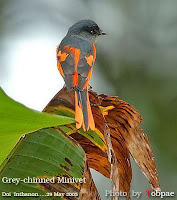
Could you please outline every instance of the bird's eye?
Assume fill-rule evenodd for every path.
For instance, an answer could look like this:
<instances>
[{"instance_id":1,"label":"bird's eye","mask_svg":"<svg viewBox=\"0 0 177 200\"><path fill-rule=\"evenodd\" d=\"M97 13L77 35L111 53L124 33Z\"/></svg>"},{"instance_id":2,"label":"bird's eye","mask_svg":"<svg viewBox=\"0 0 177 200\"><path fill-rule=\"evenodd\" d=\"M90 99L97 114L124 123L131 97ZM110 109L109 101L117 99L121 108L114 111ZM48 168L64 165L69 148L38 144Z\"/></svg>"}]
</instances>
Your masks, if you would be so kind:
<instances>
[{"instance_id":1,"label":"bird's eye","mask_svg":"<svg viewBox=\"0 0 177 200\"><path fill-rule=\"evenodd\" d=\"M85 29L84 30L91 34L92 35L93 35L97 34L97 30L96 32L95 28L91 27L85 27Z\"/></svg>"},{"instance_id":2,"label":"bird's eye","mask_svg":"<svg viewBox=\"0 0 177 200\"><path fill-rule=\"evenodd\" d=\"M94 34L94 31L92 30L89 31L91 32L89 33Z\"/></svg>"}]
</instances>

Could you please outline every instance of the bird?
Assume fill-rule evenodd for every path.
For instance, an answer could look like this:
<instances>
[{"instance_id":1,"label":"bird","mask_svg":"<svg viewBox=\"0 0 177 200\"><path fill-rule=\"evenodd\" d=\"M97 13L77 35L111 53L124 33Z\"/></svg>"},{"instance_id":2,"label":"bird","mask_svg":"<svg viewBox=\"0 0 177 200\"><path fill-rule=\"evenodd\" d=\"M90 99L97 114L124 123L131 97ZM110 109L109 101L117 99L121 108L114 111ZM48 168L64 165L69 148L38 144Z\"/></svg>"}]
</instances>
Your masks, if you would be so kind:
<instances>
[{"instance_id":1,"label":"bird","mask_svg":"<svg viewBox=\"0 0 177 200\"><path fill-rule=\"evenodd\" d=\"M75 114L76 128L78 129L82 127L84 131L88 131L90 129L94 131L95 129L95 124L93 116L89 99L89 95L88 91L89 87L89 83L92 73L93 67L96 57L96 50L95 43L99 35L106 35L106 33L102 31L99 27L94 21L87 19L84 20L81 20L77 22L68 29L66 36L62 39L61 43L57 47L56 53L57 55L57 66L60 73L64 80L66 86L68 90L73 91L74 89L75 103Z\"/></svg>"}]
</instances>

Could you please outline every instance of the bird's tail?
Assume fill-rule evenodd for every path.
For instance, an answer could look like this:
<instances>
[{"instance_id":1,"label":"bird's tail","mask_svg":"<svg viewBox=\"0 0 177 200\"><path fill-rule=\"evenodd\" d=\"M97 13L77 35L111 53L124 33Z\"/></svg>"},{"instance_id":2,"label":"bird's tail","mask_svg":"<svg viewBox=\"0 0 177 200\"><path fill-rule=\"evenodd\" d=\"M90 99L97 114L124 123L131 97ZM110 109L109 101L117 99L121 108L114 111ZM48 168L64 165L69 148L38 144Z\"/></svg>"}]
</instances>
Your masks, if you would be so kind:
<instances>
[{"instance_id":1,"label":"bird's tail","mask_svg":"<svg viewBox=\"0 0 177 200\"><path fill-rule=\"evenodd\" d=\"M85 132L86 129L88 131L90 127L91 130L95 130L95 125L94 121L90 104L88 91L89 90L85 89L81 91L77 89L75 91L75 112L76 128L79 129L82 125Z\"/></svg>"}]
</instances>

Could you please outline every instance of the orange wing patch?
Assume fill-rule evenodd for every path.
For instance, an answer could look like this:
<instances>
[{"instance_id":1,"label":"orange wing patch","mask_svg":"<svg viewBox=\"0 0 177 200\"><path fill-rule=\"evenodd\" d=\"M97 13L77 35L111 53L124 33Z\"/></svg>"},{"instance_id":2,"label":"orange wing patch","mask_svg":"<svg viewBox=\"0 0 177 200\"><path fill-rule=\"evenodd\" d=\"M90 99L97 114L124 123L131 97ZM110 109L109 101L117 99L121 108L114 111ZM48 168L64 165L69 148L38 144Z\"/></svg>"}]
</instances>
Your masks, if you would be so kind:
<instances>
[{"instance_id":1,"label":"orange wing patch","mask_svg":"<svg viewBox=\"0 0 177 200\"><path fill-rule=\"evenodd\" d=\"M66 60L66 59L69 54L65 53L62 53L60 57L60 61L62 62Z\"/></svg>"},{"instance_id":2,"label":"orange wing patch","mask_svg":"<svg viewBox=\"0 0 177 200\"><path fill-rule=\"evenodd\" d=\"M92 42L93 52L93 62L95 62L96 56L96 49L94 44Z\"/></svg>"},{"instance_id":3,"label":"orange wing patch","mask_svg":"<svg viewBox=\"0 0 177 200\"><path fill-rule=\"evenodd\" d=\"M85 55L85 58L88 64L92 67L94 60L94 59L93 55L91 55L87 57Z\"/></svg>"},{"instance_id":4,"label":"orange wing patch","mask_svg":"<svg viewBox=\"0 0 177 200\"><path fill-rule=\"evenodd\" d=\"M92 42L93 54L94 55L86 56L85 57L85 58L88 64L92 67L93 63L95 62L96 56L96 49L94 44Z\"/></svg>"},{"instance_id":5,"label":"orange wing patch","mask_svg":"<svg viewBox=\"0 0 177 200\"><path fill-rule=\"evenodd\" d=\"M61 62L65 61L67 57L69 54L65 53L66 52L63 53L62 54L60 50L57 54L57 55L60 59L60 63Z\"/></svg>"}]
</instances>

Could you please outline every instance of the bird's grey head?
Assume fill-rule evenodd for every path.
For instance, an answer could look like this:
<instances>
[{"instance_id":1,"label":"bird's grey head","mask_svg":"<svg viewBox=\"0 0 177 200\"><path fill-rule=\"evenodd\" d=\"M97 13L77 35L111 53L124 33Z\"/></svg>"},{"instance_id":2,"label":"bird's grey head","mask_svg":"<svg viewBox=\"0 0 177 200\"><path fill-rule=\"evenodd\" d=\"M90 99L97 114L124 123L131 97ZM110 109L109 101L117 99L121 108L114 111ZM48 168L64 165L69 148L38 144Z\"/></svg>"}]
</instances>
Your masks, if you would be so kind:
<instances>
[{"instance_id":1,"label":"bird's grey head","mask_svg":"<svg viewBox=\"0 0 177 200\"><path fill-rule=\"evenodd\" d=\"M94 21L90 20L83 20L79 21L69 28L67 35L68 34L73 35L90 41L91 42L95 42L97 37L100 35L106 35L106 33L104 33Z\"/></svg>"}]
</instances>

